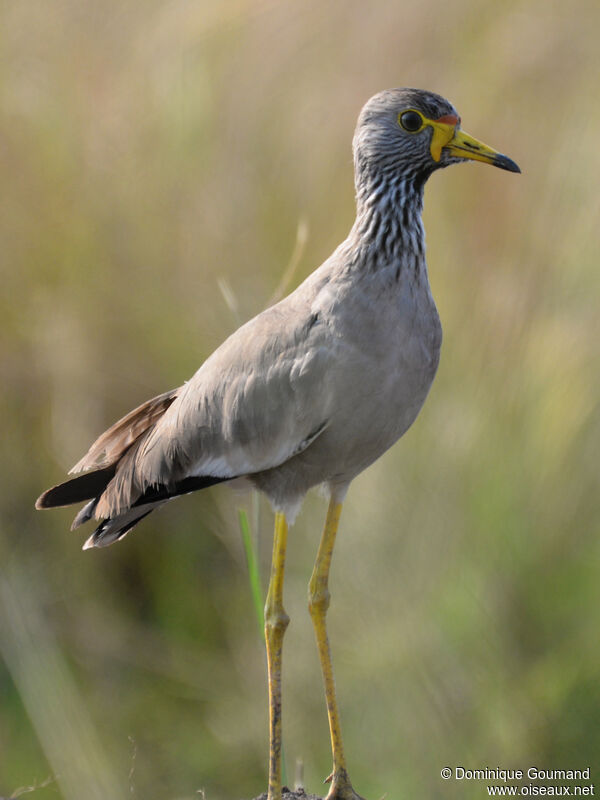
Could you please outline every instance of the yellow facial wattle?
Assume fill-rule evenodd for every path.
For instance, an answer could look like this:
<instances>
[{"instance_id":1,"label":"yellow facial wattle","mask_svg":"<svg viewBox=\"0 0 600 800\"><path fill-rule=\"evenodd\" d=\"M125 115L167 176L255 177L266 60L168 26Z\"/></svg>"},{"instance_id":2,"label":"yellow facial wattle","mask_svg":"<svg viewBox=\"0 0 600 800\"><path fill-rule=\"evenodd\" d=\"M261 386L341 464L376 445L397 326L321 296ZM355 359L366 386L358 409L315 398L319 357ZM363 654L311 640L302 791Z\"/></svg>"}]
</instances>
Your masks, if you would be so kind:
<instances>
[{"instance_id":1,"label":"yellow facial wattle","mask_svg":"<svg viewBox=\"0 0 600 800\"><path fill-rule=\"evenodd\" d=\"M447 148L450 154L459 158L481 161L513 172L520 172L520 168L513 160L481 142L459 128L460 118L453 114L448 114L434 120L427 117L416 109L409 109L398 115L398 122L407 132L415 134L419 133L426 127L431 127L433 131L430 146L431 158L439 164L443 148ZM411 114L412 126L407 128L402 119ZM420 118L421 124L417 126L413 123L416 118L412 115L416 115Z\"/></svg>"}]
</instances>

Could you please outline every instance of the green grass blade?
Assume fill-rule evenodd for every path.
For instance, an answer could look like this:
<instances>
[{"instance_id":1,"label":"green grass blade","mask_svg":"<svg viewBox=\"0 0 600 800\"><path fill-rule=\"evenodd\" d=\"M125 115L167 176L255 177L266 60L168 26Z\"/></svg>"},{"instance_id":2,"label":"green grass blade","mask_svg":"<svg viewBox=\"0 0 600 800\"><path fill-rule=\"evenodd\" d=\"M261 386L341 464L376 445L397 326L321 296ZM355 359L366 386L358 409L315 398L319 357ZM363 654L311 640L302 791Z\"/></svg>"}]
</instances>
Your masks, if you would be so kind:
<instances>
[{"instance_id":1,"label":"green grass blade","mask_svg":"<svg viewBox=\"0 0 600 800\"><path fill-rule=\"evenodd\" d=\"M262 595L261 584L256 551L252 538L247 514L245 510L239 508L238 513L239 522L246 556L251 592L257 620L262 638L264 639L264 601Z\"/></svg>"},{"instance_id":2,"label":"green grass blade","mask_svg":"<svg viewBox=\"0 0 600 800\"><path fill-rule=\"evenodd\" d=\"M238 509L238 518L247 561L249 578L255 613L259 626L261 638L264 643L264 600L262 594L260 576L256 551L252 538L250 526L247 514L244 509ZM282 772L282 785L287 785L287 774L285 752L283 742L281 748Z\"/></svg>"}]
</instances>

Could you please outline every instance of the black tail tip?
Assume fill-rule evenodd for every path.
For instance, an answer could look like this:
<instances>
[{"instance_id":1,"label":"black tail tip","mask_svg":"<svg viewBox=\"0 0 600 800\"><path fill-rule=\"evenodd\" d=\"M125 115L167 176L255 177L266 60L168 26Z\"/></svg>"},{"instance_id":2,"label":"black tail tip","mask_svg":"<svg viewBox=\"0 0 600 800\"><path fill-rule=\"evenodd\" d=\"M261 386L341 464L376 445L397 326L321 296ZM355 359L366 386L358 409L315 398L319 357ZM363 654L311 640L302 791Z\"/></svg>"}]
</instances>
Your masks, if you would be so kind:
<instances>
[{"instance_id":1,"label":"black tail tip","mask_svg":"<svg viewBox=\"0 0 600 800\"><path fill-rule=\"evenodd\" d=\"M35 509L40 510L48 509L52 507L48 500L47 496L49 489L40 495L35 502Z\"/></svg>"}]
</instances>

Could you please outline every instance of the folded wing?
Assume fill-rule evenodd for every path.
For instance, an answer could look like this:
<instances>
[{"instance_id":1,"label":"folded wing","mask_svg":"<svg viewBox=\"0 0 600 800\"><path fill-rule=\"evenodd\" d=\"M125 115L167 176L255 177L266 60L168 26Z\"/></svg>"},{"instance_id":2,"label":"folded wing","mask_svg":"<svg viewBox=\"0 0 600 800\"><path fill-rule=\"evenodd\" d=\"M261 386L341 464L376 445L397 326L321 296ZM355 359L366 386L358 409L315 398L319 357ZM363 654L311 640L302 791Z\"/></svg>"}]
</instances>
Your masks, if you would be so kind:
<instances>
[{"instance_id":1,"label":"folded wing","mask_svg":"<svg viewBox=\"0 0 600 800\"><path fill-rule=\"evenodd\" d=\"M174 496L238 477L276 467L302 450L326 428L331 405L328 377L333 351L323 342L326 334L315 315L282 307L283 303L260 314L227 339L184 386L155 397L132 411L101 435L71 472L85 473L45 492L37 501L38 509L90 500L74 520L74 528L93 517L103 520L86 546L107 544L121 537L145 515Z\"/></svg>"}]
</instances>

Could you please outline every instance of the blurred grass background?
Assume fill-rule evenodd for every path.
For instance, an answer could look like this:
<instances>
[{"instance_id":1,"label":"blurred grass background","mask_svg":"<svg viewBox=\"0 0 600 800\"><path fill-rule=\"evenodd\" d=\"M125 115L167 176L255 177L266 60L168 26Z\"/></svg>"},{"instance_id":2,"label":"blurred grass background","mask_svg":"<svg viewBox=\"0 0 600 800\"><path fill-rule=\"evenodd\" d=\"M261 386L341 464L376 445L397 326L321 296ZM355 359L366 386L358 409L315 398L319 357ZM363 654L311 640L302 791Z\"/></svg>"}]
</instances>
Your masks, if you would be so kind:
<instances>
[{"instance_id":1,"label":"blurred grass background","mask_svg":"<svg viewBox=\"0 0 600 800\"><path fill-rule=\"evenodd\" d=\"M33 499L77 460L100 431L136 404L185 380L234 327L265 307L293 254L298 229L308 231L292 286L313 270L345 236L353 220L351 137L361 103L381 88L405 84L436 90L456 103L468 131L514 158L524 170L520 177L475 164L436 174L426 190L429 274L446 333L440 370L424 411L404 440L352 485L333 566L330 626L347 749L355 786L368 798L479 798L485 787L439 779L442 766L571 768L600 766L600 618L598 289L600 6L595 2L458 0L450 4L303 0L141 1L8 0L0 8L1 347L0 707L0 795L56 778L35 797L190 799L204 788L208 800L249 798L265 788L267 714L264 659L254 614L236 508L253 503L220 487L181 500L144 522L122 545L83 554L83 537L69 532L72 510L34 514ZM310 495L290 537L285 601L292 623L286 636L284 734L289 772L302 757L307 788L316 792L331 766L317 655L306 607L306 588L325 511L323 499ZM272 514L262 499L252 516L264 584L270 558Z\"/></svg>"}]
</instances>

